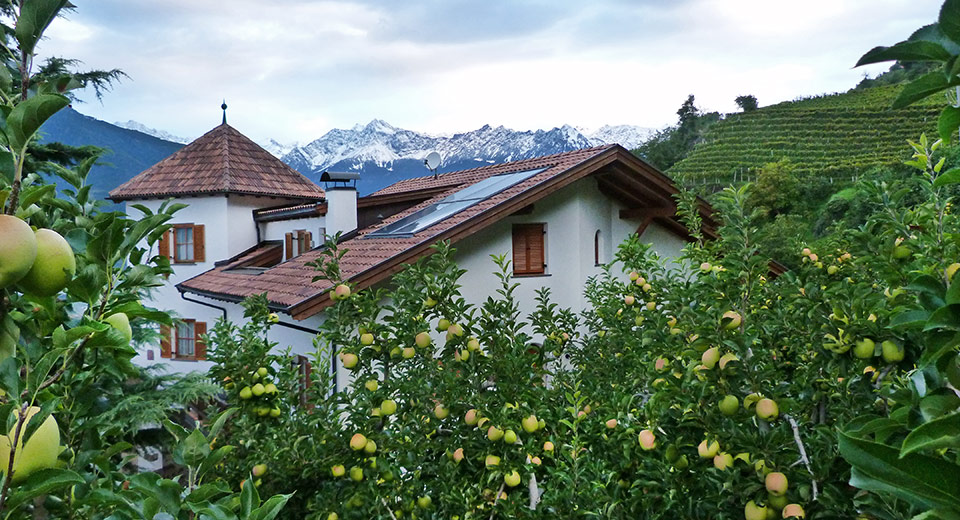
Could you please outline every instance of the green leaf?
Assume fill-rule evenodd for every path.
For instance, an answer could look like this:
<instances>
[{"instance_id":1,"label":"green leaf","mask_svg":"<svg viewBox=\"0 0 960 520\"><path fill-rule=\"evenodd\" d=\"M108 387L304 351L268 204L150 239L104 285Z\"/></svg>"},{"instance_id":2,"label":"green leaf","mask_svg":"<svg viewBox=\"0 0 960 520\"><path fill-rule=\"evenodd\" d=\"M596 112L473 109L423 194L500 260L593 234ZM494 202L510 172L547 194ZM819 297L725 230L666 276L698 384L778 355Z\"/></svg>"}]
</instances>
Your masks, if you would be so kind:
<instances>
[{"instance_id":1,"label":"green leaf","mask_svg":"<svg viewBox=\"0 0 960 520\"><path fill-rule=\"evenodd\" d=\"M935 188L960 182L960 168L951 168L945 172L941 173L935 180L933 184Z\"/></svg>"},{"instance_id":2,"label":"green leaf","mask_svg":"<svg viewBox=\"0 0 960 520\"><path fill-rule=\"evenodd\" d=\"M890 322L890 327L905 327L924 325L930 317L931 313L925 310L912 310L910 311L901 312L893 316Z\"/></svg>"},{"instance_id":3,"label":"green leaf","mask_svg":"<svg viewBox=\"0 0 960 520\"><path fill-rule=\"evenodd\" d=\"M9 357L0 363L0 387L10 395L15 396L19 395L20 387L19 366L16 357Z\"/></svg>"},{"instance_id":4,"label":"green leaf","mask_svg":"<svg viewBox=\"0 0 960 520\"><path fill-rule=\"evenodd\" d=\"M960 508L960 467L940 459L917 454L911 454L901 458L898 450L889 446L853 437L841 432L839 436L839 451L843 458L853 466L850 484L867 490L888 492L920 507L933 507Z\"/></svg>"},{"instance_id":5,"label":"green leaf","mask_svg":"<svg viewBox=\"0 0 960 520\"><path fill-rule=\"evenodd\" d=\"M920 450L933 450L943 448L951 448L960 447L960 410L921 425L912 431L904 440L900 450L900 457L905 456Z\"/></svg>"},{"instance_id":6,"label":"green leaf","mask_svg":"<svg viewBox=\"0 0 960 520\"><path fill-rule=\"evenodd\" d=\"M960 330L960 305L956 304L946 305L936 310L931 316L927 324L924 328L924 332L937 329Z\"/></svg>"},{"instance_id":7,"label":"green leaf","mask_svg":"<svg viewBox=\"0 0 960 520\"><path fill-rule=\"evenodd\" d=\"M21 4L20 13L15 26L15 36L20 46L20 50L27 54L33 54L34 48L48 26L56 17L61 9L67 5L68 0L23 0Z\"/></svg>"},{"instance_id":8,"label":"green leaf","mask_svg":"<svg viewBox=\"0 0 960 520\"><path fill-rule=\"evenodd\" d=\"M174 457L182 464L189 466L199 466L211 451L209 444L206 438L199 429L194 429L184 440L179 443L175 449Z\"/></svg>"},{"instance_id":9,"label":"green leaf","mask_svg":"<svg viewBox=\"0 0 960 520\"><path fill-rule=\"evenodd\" d=\"M924 420L931 421L954 411L960 408L960 398L949 389L940 389L921 399L919 407ZM942 384L942 380L937 382Z\"/></svg>"},{"instance_id":10,"label":"green leaf","mask_svg":"<svg viewBox=\"0 0 960 520\"><path fill-rule=\"evenodd\" d=\"M948 61L952 55L940 44L928 41L904 41L889 47L880 46L870 50L862 56L855 66L858 67L864 65L890 61Z\"/></svg>"},{"instance_id":11,"label":"green leaf","mask_svg":"<svg viewBox=\"0 0 960 520\"><path fill-rule=\"evenodd\" d=\"M230 408L222 412L215 420L209 431L209 436L213 438L217 437L229 418L238 412L239 408L233 407L235 408Z\"/></svg>"},{"instance_id":12,"label":"green leaf","mask_svg":"<svg viewBox=\"0 0 960 520\"><path fill-rule=\"evenodd\" d=\"M44 122L57 112L69 104L69 99L61 95L46 94L34 96L20 103L10 112L6 119L6 132L11 148L22 150Z\"/></svg>"},{"instance_id":13,"label":"green leaf","mask_svg":"<svg viewBox=\"0 0 960 520\"><path fill-rule=\"evenodd\" d=\"M938 25L941 32L955 42L960 44L960 1L956 0L945 0L941 8L938 19Z\"/></svg>"},{"instance_id":14,"label":"green leaf","mask_svg":"<svg viewBox=\"0 0 960 520\"><path fill-rule=\"evenodd\" d=\"M956 78L948 79L940 70L927 74L916 79L907 84L893 103L892 108L896 109L905 107L924 98L953 86L960 84Z\"/></svg>"},{"instance_id":15,"label":"green leaf","mask_svg":"<svg viewBox=\"0 0 960 520\"><path fill-rule=\"evenodd\" d=\"M945 144L950 144L952 137L960 128L960 108L948 106L942 110L938 120L938 134Z\"/></svg>"},{"instance_id":16,"label":"green leaf","mask_svg":"<svg viewBox=\"0 0 960 520\"><path fill-rule=\"evenodd\" d=\"M67 487L84 483L83 478L71 470L51 468L38 471L28 477L25 481L14 488L15 492L11 493L6 505L12 510L41 496L46 495Z\"/></svg>"},{"instance_id":17,"label":"green leaf","mask_svg":"<svg viewBox=\"0 0 960 520\"><path fill-rule=\"evenodd\" d=\"M937 510L930 510L915 516L910 520L960 520L960 512L951 510L935 509Z\"/></svg>"},{"instance_id":18,"label":"green leaf","mask_svg":"<svg viewBox=\"0 0 960 520\"><path fill-rule=\"evenodd\" d=\"M269 498L260 508L256 509L250 517L250 520L273 520L280 512L293 494L289 494L285 495L275 495Z\"/></svg>"},{"instance_id":19,"label":"green leaf","mask_svg":"<svg viewBox=\"0 0 960 520\"><path fill-rule=\"evenodd\" d=\"M260 507L260 499L254 483L254 478L252 474L248 474L248 478L242 484L240 501L241 511L239 516L242 518L249 518L252 512Z\"/></svg>"},{"instance_id":20,"label":"green leaf","mask_svg":"<svg viewBox=\"0 0 960 520\"><path fill-rule=\"evenodd\" d=\"M160 476L154 473L141 473L129 477L130 489L141 492L146 496L151 497L157 501L159 506L168 512L175 515L179 513L181 501L181 486L174 481L161 479Z\"/></svg>"}]
</instances>

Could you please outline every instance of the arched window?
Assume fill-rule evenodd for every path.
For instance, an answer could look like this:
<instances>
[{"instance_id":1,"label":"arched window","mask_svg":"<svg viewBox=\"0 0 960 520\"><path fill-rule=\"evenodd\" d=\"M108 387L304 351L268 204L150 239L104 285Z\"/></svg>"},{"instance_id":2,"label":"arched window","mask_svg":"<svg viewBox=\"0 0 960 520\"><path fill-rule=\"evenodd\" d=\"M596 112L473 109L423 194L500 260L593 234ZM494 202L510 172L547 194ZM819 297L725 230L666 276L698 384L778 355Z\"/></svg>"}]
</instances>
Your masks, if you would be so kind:
<instances>
[{"instance_id":1,"label":"arched window","mask_svg":"<svg viewBox=\"0 0 960 520\"><path fill-rule=\"evenodd\" d=\"M595 256L595 265L599 266L601 263L601 252L602 242L601 231L597 230L595 234L594 244Z\"/></svg>"}]
</instances>

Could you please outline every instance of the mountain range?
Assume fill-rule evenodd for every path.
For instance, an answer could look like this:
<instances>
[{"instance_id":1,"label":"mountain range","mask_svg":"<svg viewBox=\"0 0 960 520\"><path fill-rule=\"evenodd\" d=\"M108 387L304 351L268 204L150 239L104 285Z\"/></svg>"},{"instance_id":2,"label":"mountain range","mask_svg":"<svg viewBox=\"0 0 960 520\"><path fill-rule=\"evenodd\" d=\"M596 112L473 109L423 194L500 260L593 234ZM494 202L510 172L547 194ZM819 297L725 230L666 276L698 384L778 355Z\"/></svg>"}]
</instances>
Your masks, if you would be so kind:
<instances>
[{"instance_id":1,"label":"mountain range","mask_svg":"<svg viewBox=\"0 0 960 520\"><path fill-rule=\"evenodd\" d=\"M439 173L567 151L616 142L632 150L652 135L653 129L629 125L608 126L589 132L566 125L548 130L516 131L504 127L487 125L472 131L439 136L398 128L377 118L364 125L357 125L350 129L334 129L305 145L286 144L270 139L259 144L317 183L323 171L355 171L362 174L357 186L361 196L403 179L429 174L423 160L432 150L440 153L442 160ZM43 141L58 141L73 145L93 145L108 149L102 164L95 167L90 175L96 194L101 197L114 188L177 150L189 140L133 121L112 124L81 114L71 107L55 115L42 127Z\"/></svg>"}]
</instances>

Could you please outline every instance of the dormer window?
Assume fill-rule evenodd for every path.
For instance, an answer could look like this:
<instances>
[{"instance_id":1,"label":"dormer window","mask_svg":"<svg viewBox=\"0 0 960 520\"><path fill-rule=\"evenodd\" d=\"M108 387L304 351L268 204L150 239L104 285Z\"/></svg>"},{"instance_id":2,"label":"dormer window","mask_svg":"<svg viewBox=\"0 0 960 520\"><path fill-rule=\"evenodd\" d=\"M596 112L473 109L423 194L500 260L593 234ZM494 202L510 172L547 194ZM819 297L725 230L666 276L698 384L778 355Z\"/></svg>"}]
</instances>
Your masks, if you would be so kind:
<instances>
[{"instance_id":1,"label":"dormer window","mask_svg":"<svg viewBox=\"0 0 960 520\"><path fill-rule=\"evenodd\" d=\"M170 258L172 263L183 264L201 263L205 261L205 248L204 225L189 223L173 224L173 228L162 236L159 246L159 254Z\"/></svg>"}]
</instances>

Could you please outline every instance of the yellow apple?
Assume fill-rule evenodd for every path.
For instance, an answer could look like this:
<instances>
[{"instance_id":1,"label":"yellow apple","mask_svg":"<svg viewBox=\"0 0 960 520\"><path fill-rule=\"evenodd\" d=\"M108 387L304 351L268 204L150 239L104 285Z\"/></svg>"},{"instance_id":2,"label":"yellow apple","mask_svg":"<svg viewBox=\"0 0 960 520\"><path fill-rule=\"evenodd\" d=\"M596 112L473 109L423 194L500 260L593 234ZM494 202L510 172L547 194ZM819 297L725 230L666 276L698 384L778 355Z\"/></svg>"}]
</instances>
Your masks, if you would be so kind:
<instances>
[{"instance_id":1,"label":"yellow apple","mask_svg":"<svg viewBox=\"0 0 960 520\"><path fill-rule=\"evenodd\" d=\"M55 231L48 229L38 229L36 233L37 252L36 259L30 269L23 278L19 280L19 285L25 292L40 296L51 296L60 292L73 277L76 271L76 260L72 249L67 241Z\"/></svg>"},{"instance_id":2,"label":"yellow apple","mask_svg":"<svg viewBox=\"0 0 960 520\"><path fill-rule=\"evenodd\" d=\"M341 361L344 367L348 369L351 369L357 366L359 359L357 355L352 353L341 353L340 356Z\"/></svg>"},{"instance_id":3,"label":"yellow apple","mask_svg":"<svg viewBox=\"0 0 960 520\"><path fill-rule=\"evenodd\" d=\"M759 506L752 500L746 504L744 511L744 516L745 520L767 520L768 514L768 508L765 506Z\"/></svg>"},{"instance_id":4,"label":"yellow apple","mask_svg":"<svg viewBox=\"0 0 960 520\"><path fill-rule=\"evenodd\" d=\"M756 405L756 414L761 420L770 421L776 419L779 414L779 409L777 404L773 399L763 398L758 401Z\"/></svg>"},{"instance_id":5,"label":"yellow apple","mask_svg":"<svg viewBox=\"0 0 960 520\"><path fill-rule=\"evenodd\" d=\"M27 223L17 217L6 215L0 215L0 290L10 286L22 279L30 270L36 260L38 247L36 235Z\"/></svg>"},{"instance_id":6,"label":"yellow apple","mask_svg":"<svg viewBox=\"0 0 960 520\"><path fill-rule=\"evenodd\" d=\"M373 334L369 333L365 333L360 336L360 343L365 346L368 346L374 343L374 338Z\"/></svg>"},{"instance_id":7,"label":"yellow apple","mask_svg":"<svg viewBox=\"0 0 960 520\"><path fill-rule=\"evenodd\" d=\"M104 322L110 325L121 333L125 339L126 343L129 344L132 339L132 329L130 325L128 317L125 313L115 313L104 319Z\"/></svg>"},{"instance_id":8,"label":"yellow apple","mask_svg":"<svg viewBox=\"0 0 960 520\"><path fill-rule=\"evenodd\" d=\"M503 479L505 484L510 487L514 487L520 484L521 480L521 477L517 471L514 470L504 476Z\"/></svg>"},{"instance_id":9,"label":"yellow apple","mask_svg":"<svg viewBox=\"0 0 960 520\"><path fill-rule=\"evenodd\" d=\"M367 439L364 435L360 433L355 433L352 437L349 443L350 447L355 451L359 451L364 449L367 443Z\"/></svg>"},{"instance_id":10,"label":"yellow apple","mask_svg":"<svg viewBox=\"0 0 960 520\"><path fill-rule=\"evenodd\" d=\"M538 429L539 425L538 419L535 415L531 415L526 417L521 421L521 425L523 429L526 433L534 433Z\"/></svg>"},{"instance_id":11,"label":"yellow apple","mask_svg":"<svg viewBox=\"0 0 960 520\"><path fill-rule=\"evenodd\" d=\"M709 443L705 438L698 446L698 453L700 457L705 458L711 458L715 457L718 452L720 448L719 443L715 441Z\"/></svg>"},{"instance_id":12,"label":"yellow apple","mask_svg":"<svg viewBox=\"0 0 960 520\"><path fill-rule=\"evenodd\" d=\"M44 469L55 467L60 449L60 436L59 427L53 415L48 416L24 444L24 436L26 432L26 427L33 416L40 411L40 407L29 407L26 411L26 416L23 428L15 450L12 483L19 483L37 471ZM7 436L0 436L0 473L6 473L8 468L13 437L15 433L15 423Z\"/></svg>"}]
</instances>

